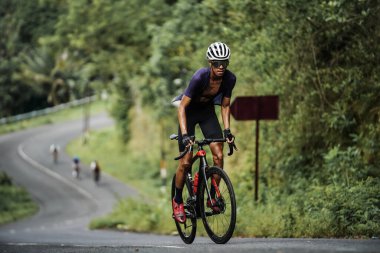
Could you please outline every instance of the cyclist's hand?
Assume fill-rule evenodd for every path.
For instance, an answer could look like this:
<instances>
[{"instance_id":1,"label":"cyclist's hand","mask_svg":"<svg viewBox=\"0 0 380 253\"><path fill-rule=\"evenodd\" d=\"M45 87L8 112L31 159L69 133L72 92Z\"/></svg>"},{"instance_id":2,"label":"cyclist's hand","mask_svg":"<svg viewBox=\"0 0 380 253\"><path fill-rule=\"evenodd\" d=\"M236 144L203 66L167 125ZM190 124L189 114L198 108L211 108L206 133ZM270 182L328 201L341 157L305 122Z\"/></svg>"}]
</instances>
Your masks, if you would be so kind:
<instances>
[{"instance_id":1,"label":"cyclist's hand","mask_svg":"<svg viewBox=\"0 0 380 253\"><path fill-rule=\"evenodd\" d=\"M182 137L182 142L186 147L190 146L194 144L192 140L187 134L183 134Z\"/></svg>"},{"instance_id":2,"label":"cyclist's hand","mask_svg":"<svg viewBox=\"0 0 380 253\"><path fill-rule=\"evenodd\" d=\"M228 143L233 143L235 139L234 134L233 136L230 130L231 129L226 129L222 132L224 132L224 136L226 139Z\"/></svg>"}]
</instances>

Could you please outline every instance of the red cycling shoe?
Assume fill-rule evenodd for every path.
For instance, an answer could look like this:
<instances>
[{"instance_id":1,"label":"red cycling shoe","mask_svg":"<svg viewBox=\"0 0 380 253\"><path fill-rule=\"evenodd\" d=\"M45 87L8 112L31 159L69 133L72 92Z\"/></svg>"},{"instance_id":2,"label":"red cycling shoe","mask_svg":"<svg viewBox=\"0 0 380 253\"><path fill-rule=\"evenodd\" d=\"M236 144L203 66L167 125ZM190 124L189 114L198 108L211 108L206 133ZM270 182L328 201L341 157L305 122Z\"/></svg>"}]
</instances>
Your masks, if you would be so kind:
<instances>
[{"instance_id":1,"label":"red cycling shoe","mask_svg":"<svg viewBox=\"0 0 380 253\"><path fill-rule=\"evenodd\" d=\"M173 199L172 202L173 213L173 217L176 221L180 223L184 223L186 221L186 217L184 209L184 207L183 203L179 204Z\"/></svg>"}]
</instances>

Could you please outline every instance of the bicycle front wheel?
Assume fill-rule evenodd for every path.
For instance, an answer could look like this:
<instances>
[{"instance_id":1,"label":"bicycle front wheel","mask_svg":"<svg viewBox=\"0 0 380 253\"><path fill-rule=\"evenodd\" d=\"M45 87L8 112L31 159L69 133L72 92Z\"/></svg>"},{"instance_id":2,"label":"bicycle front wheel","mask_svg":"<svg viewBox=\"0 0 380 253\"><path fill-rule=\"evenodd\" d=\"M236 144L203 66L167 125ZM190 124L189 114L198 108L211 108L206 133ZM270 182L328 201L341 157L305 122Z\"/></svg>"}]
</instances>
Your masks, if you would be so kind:
<instances>
[{"instance_id":1,"label":"bicycle front wheel","mask_svg":"<svg viewBox=\"0 0 380 253\"><path fill-rule=\"evenodd\" d=\"M221 169L217 167L211 167L206 171L207 187L211 193L211 201L208 197L204 180L199 179L200 186L199 199L202 220L206 231L210 238L216 243L223 244L229 241L234 231L236 222L236 200L232 184L227 174Z\"/></svg>"},{"instance_id":2,"label":"bicycle front wheel","mask_svg":"<svg viewBox=\"0 0 380 253\"><path fill-rule=\"evenodd\" d=\"M197 223L195 209L195 203L192 197L192 194L189 193L193 191L193 190L189 184L186 179L185 183L184 188L182 192L182 195L184 203L184 207L186 215L186 220L183 224L178 222L174 219L177 230L181 238L186 244L190 244L194 241L196 233L196 229ZM175 185L176 175L174 175L172 182L171 199L173 199L175 194Z\"/></svg>"}]
</instances>

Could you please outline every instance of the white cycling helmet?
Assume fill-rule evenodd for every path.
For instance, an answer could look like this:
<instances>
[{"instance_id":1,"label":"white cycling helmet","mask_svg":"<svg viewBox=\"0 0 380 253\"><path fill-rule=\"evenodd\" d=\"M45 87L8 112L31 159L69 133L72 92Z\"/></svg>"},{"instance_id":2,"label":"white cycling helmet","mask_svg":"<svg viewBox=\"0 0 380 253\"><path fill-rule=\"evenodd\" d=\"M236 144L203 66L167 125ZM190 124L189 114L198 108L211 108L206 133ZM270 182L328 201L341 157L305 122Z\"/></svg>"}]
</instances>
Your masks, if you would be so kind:
<instances>
[{"instance_id":1,"label":"white cycling helmet","mask_svg":"<svg viewBox=\"0 0 380 253\"><path fill-rule=\"evenodd\" d=\"M206 58L209 60L229 60L230 56L230 51L229 47L225 44L221 42L213 42L208 48L206 54Z\"/></svg>"}]
</instances>

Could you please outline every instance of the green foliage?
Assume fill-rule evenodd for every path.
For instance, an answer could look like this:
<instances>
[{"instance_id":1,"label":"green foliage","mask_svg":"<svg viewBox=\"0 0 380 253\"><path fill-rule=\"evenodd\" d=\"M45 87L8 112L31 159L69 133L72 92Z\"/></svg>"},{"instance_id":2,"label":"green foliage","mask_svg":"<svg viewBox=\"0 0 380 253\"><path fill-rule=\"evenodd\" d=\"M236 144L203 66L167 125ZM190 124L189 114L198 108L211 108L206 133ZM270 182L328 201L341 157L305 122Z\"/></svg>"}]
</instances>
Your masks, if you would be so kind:
<instances>
[{"instance_id":1,"label":"green foliage","mask_svg":"<svg viewBox=\"0 0 380 253\"><path fill-rule=\"evenodd\" d=\"M121 131L121 137L124 143L128 142L130 138L130 125L132 120L130 116L130 109L132 108L133 104L133 100L131 92L129 86L124 84L121 84L118 90L117 97L115 100L112 110L112 115L117 121L119 128Z\"/></svg>"},{"instance_id":2,"label":"green foliage","mask_svg":"<svg viewBox=\"0 0 380 253\"><path fill-rule=\"evenodd\" d=\"M299 216L294 228L293 236L299 236L303 234L308 236L319 237L324 234L335 237L347 237L360 236L369 237L376 236L379 231L379 213L380 203L378 198L379 190L379 179L368 178L367 180L356 182L350 186L341 186L331 185L324 187L313 187L301 196L292 197L293 201L298 201L297 207L294 211L294 215Z\"/></svg>"},{"instance_id":3,"label":"green foliage","mask_svg":"<svg viewBox=\"0 0 380 253\"><path fill-rule=\"evenodd\" d=\"M116 228L120 230L125 230L137 232L157 232L169 234L173 232L175 228L172 225L170 205L168 205L169 201L163 200L158 203L150 204L145 203L140 200L132 199L126 199L119 202L117 206L112 213L103 218L94 219L90 224L90 228L94 229L111 228Z\"/></svg>"},{"instance_id":4,"label":"green foliage","mask_svg":"<svg viewBox=\"0 0 380 253\"><path fill-rule=\"evenodd\" d=\"M30 111L34 109L40 109L48 106L47 99L49 93L49 89L34 89L29 80L17 78L22 68L22 59L24 54L33 48L37 46L38 40L41 36L54 32L54 26L58 15L59 5L50 4L40 5L39 0L23 1L20 0L12 1L5 0L0 2L0 29L2 33L0 40L1 49L0 54L0 117L13 115Z\"/></svg>"},{"instance_id":5,"label":"green foliage","mask_svg":"<svg viewBox=\"0 0 380 253\"><path fill-rule=\"evenodd\" d=\"M33 214L37 211L37 207L35 203L31 200L27 192L23 189L19 187L12 185L11 180L8 175L3 172L0 172L0 194L1 198L0 203L0 224L2 224L16 220Z\"/></svg>"},{"instance_id":6,"label":"green foliage","mask_svg":"<svg viewBox=\"0 0 380 253\"><path fill-rule=\"evenodd\" d=\"M103 171L129 184L139 191L143 195L150 196L157 196L157 182L159 170L159 165L157 164L158 156L154 151L159 148L158 142L151 141L150 145L146 145L146 139L154 140L154 136L155 129L145 123L143 119L138 122L132 120L130 128L134 131L131 134L131 139L126 146L121 137L116 127L107 128L98 132L90 133L87 145L83 145L80 138L73 141L68 145L67 150L72 156L79 156L84 163L90 164L91 161L96 160L98 161ZM142 152L143 149L152 151L150 152Z\"/></svg>"}]
</instances>

